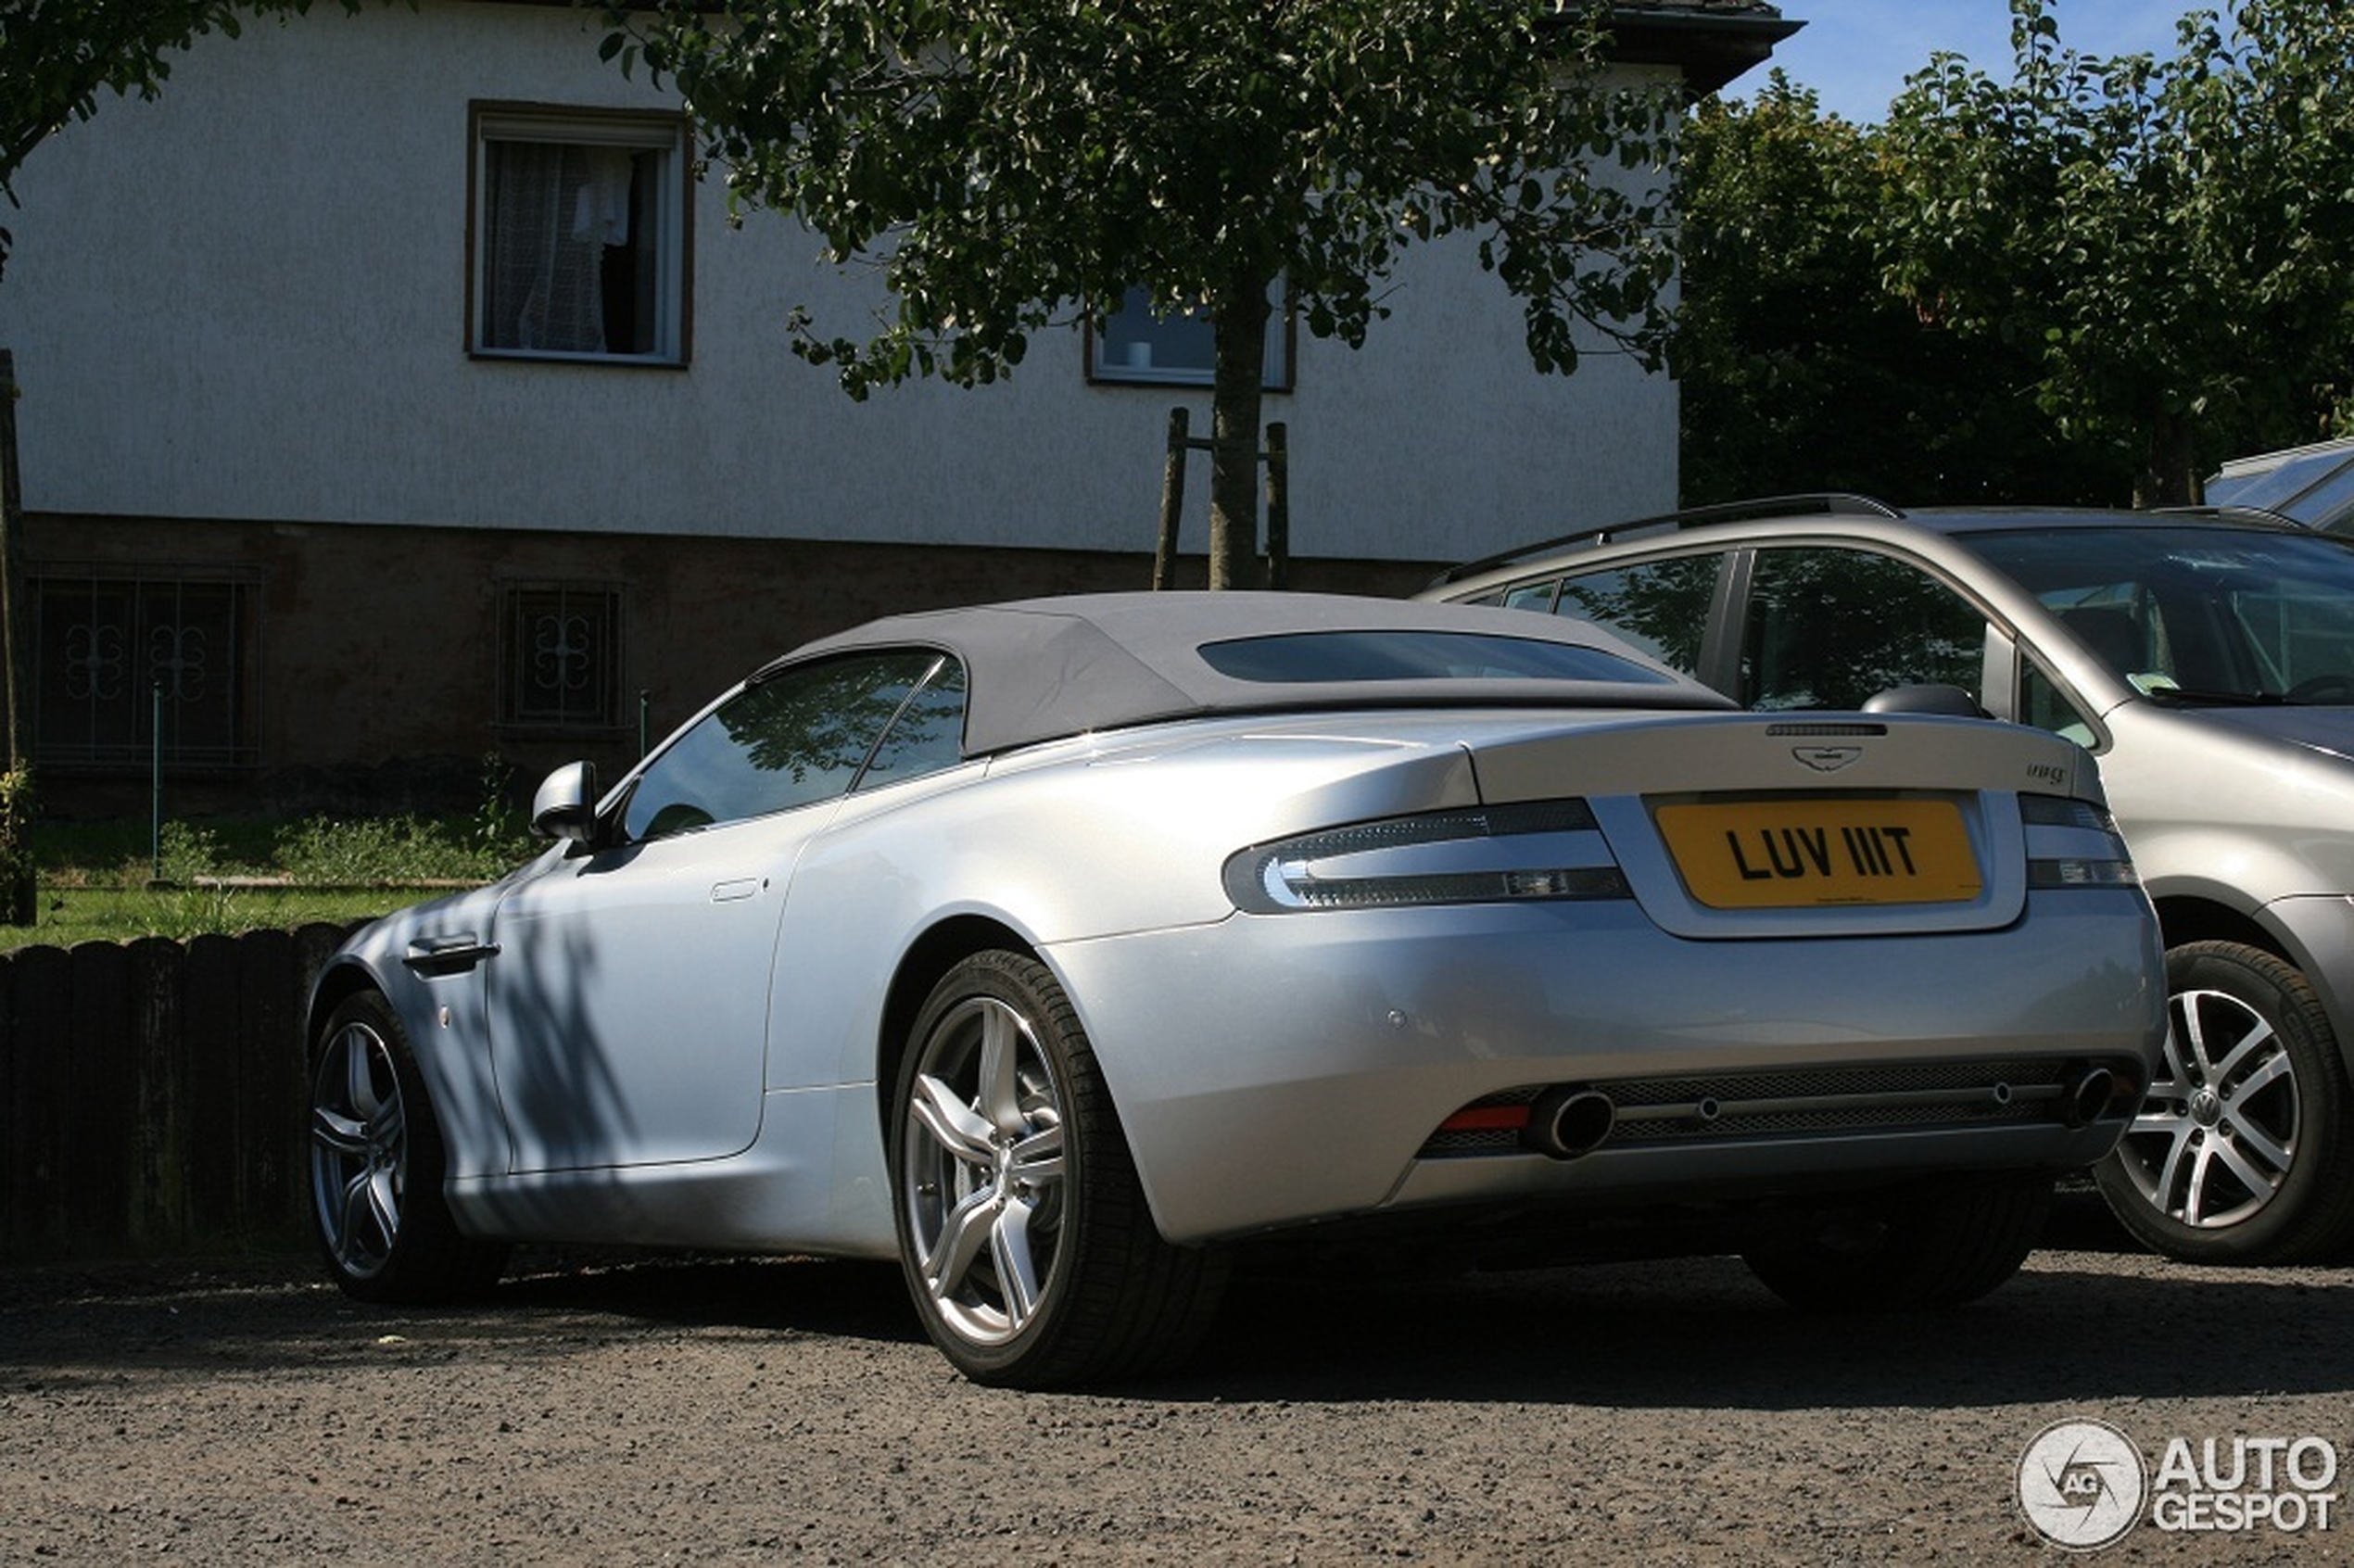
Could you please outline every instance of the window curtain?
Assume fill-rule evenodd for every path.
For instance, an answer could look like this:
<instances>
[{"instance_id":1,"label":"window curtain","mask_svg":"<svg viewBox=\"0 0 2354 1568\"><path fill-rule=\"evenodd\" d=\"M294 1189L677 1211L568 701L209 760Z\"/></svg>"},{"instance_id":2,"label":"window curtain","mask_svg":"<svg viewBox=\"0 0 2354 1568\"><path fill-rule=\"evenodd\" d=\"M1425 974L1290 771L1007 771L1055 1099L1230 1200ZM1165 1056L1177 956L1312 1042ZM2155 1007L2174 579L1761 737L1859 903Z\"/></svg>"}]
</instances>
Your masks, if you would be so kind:
<instances>
[{"instance_id":1,"label":"window curtain","mask_svg":"<svg viewBox=\"0 0 2354 1568\"><path fill-rule=\"evenodd\" d=\"M605 353L602 271L605 248L628 239L631 165L626 150L557 143L495 141L486 145L488 183L484 348L563 352Z\"/></svg>"}]
</instances>

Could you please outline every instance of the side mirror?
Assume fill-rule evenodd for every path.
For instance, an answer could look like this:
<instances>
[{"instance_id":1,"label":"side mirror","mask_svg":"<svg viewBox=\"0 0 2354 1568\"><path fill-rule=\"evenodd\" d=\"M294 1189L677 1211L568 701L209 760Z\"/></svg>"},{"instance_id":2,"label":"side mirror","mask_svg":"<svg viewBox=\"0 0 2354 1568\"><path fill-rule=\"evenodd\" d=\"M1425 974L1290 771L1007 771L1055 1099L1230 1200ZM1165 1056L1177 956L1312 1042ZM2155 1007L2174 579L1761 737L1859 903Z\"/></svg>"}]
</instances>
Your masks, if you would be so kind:
<instances>
[{"instance_id":1,"label":"side mirror","mask_svg":"<svg viewBox=\"0 0 2354 1568\"><path fill-rule=\"evenodd\" d=\"M1863 712L1877 714L1914 714L1985 719L1990 716L1968 692L1958 687L1943 684L1917 684L1895 687L1877 693L1864 702Z\"/></svg>"},{"instance_id":2,"label":"side mirror","mask_svg":"<svg viewBox=\"0 0 2354 1568\"><path fill-rule=\"evenodd\" d=\"M593 764L579 760L558 768L544 779L534 795L530 823L531 831L539 837L585 842L591 835L595 825L596 777Z\"/></svg>"}]
</instances>

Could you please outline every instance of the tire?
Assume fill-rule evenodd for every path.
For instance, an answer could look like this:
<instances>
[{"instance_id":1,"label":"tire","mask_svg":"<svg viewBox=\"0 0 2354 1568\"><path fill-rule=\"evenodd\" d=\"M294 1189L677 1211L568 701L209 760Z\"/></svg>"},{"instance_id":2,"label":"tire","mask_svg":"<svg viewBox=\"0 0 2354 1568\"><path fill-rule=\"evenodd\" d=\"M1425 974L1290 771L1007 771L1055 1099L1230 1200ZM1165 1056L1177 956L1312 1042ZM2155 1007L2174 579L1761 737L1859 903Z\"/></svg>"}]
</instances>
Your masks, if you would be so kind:
<instances>
[{"instance_id":1,"label":"tire","mask_svg":"<svg viewBox=\"0 0 2354 1568\"><path fill-rule=\"evenodd\" d=\"M313 1054L309 1144L314 1232L335 1281L351 1296L375 1302L423 1303L459 1299L487 1288L504 1269L506 1246L468 1238L459 1230L443 1195L447 1155L430 1099L397 1016L381 994L361 992L339 1005L322 1031Z\"/></svg>"},{"instance_id":2,"label":"tire","mask_svg":"<svg viewBox=\"0 0 2354 1568\"><path fill-rule=\"evenodd\" d=\"M1170 1246L1156 1230L1108 1093L1077 1015L1049 970L1028 955L989 951L962 961L935 987L913 1028L892 1105L891 1144L900 1254L908 1288L930 1338L966 1376L979 1383L1026 1388L1059 1387L1167 1370L1193 1351L1212 1320L1228 1272L1222 1253Z\"/></svg>"},{"instance_id":3,"label":"tire","mask_svg":"<svg viewBox=\"0 0 2354 1568\"><path fill-rule=\"evenodd\" d=\"M1850 1311L1922 1310L1957 1306L1982 1296L2011 1279L2039 1241L2050 1207L2052 1182L2049 1177L2011 1177L1939 1192L1911 1209L1843 1219L1803 1239L1745 1251L1744 1260L1760 1282L1792 1306L1819 1310Z\"/></svg>"},{"instance_id":4,"label":"tire","mask_svg":"<svg viewBox=\"0 0 2354 1568\"><path fill-rule=\"evenodd\" d=\"M2354 1240L2354 1135L2348 1125L2351 1097L2338 1043L2313 987L2295 967L2262 950L2229 942L2199 942L2174 948L2168 955L2170 1027L2163 1061L2143 1106L2116 1151L2095 1169L2097 1183L2120 1223L2150 1249L2179 1260L2222 1265L2266 1265L2328 1258Z\"/></svg>"}]
</instances>

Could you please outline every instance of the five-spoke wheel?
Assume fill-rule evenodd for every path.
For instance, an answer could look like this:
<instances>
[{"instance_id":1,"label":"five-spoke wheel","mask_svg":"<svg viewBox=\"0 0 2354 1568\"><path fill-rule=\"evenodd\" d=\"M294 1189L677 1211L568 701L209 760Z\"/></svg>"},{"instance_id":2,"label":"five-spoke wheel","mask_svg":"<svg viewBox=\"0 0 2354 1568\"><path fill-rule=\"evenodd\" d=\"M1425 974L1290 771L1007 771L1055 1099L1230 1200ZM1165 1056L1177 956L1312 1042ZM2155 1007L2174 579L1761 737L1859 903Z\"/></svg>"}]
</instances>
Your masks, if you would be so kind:
<instances>
[{"instance_id":1,"label":"five-spoke wheel","mask_svg":"<svg viewBox=\"0 0 2354 1568\"><path fill-rule=\"evenodd\" d=\"M917 1021L898 1080L892 1130L896 1212L904 1271L928 1333L955 1364L978 1381L1039 1388L1153 1370L1189 1351L1211 1318L1224 1278L1223 1259L1212 1252L1170 1246L1156 1231L1107 1088L1078 1018L1049 969L1027 955L984 952L957 964L936 986Z\"/></svg>"},{"instance_id":2,"label":"five-spoke wheel","mask_svg":"<svg viewBox=\"0 0 2354 1568\"><path fill-rule=\"evenodd\" d=\"M441 1193L447 1159L429 1098L397 1017L380 995L364 992L343 1002L325 1023L314 1051L309 1132L309 1162L315 1231L337 1283L355 1296L376 1300L425 1301L461 1296L494 1281L504 1263L505 1247L462 1235Z\"/></svg>"},{"instance_id":3,"label":"five-spoke wheel","mask_svg":"<svg viewBox=\"0 0 2354 1568\"><path fill-rule=\"evenodd\" d=\"M1064 1165L1063 1098L1053 1067L1025 1018L997 996L978 995L958 1000L935 1024L922 1067L910 1087L909 1114L915 1128L902 1155L916 1264L925 1293L958 1334L977 1344L1002 1345L1037 1315L1062 1234Z\"/></svg>"},{"instance_id":4,"label":"five-spoke wheel","mask_svg":"<svg viewBox=\"0 0 2354 1568\"><path fill-rule=\"evenodd\" d=\"M364 1019L348 1018L328 1036L320 1053L310 1120L310 1167L320 1238L338 1273L354 1283L374 1278L390 1260L400 1228L400 1211L410 1168L401 1084L386 1037Z\"/></svg>"}]
</instances>

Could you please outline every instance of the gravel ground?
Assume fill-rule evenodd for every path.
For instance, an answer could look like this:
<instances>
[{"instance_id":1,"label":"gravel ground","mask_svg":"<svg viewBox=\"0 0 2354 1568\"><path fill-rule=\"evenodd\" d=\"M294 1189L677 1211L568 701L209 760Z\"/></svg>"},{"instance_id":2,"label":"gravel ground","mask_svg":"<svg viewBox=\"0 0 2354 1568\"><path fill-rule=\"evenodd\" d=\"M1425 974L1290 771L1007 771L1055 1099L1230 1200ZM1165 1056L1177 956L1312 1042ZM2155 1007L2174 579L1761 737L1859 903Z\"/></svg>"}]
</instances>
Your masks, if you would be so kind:
<instances>
[{"instance_id":1,"label":"gravel ground","mask_svg":"<svg viewBox=\"0 0 2354 1568\"><path fill-rule=\"evenodd\" d=\"M0 1562L441 1563L957 1562L1972 1563L2067 1560L2028 1526L2016 1477L2026 1447L2053 1422L2098 1418L2127 1433L2154 1465L2170 1440L2321 1436L2354 1461L2354 1270L2197 1271L2123 1250L2095 1216L2076 1213L2012 1284L1969 1310L1918 1318L1820 1319L1784 1309L1728 1259L1603 1267L1417 1283L1250 1282L1204 1359L1182 1375L1112 1392L1040 1397L967 1385L921 1339L893 1270L798 1260L525 1259L484 1304L431 1313L363 1308L324 1284L308 1258L21 1269L0 1273ZM2329 1562L2354 1560L2354 1520L2327 1530L2188 1534L2138 1524L2101 1562Z\"/></svg>"}]
</instances>

